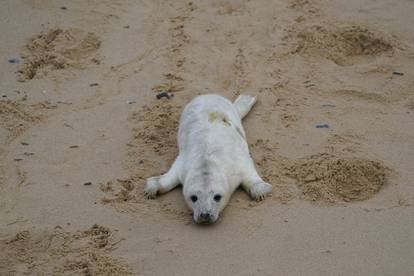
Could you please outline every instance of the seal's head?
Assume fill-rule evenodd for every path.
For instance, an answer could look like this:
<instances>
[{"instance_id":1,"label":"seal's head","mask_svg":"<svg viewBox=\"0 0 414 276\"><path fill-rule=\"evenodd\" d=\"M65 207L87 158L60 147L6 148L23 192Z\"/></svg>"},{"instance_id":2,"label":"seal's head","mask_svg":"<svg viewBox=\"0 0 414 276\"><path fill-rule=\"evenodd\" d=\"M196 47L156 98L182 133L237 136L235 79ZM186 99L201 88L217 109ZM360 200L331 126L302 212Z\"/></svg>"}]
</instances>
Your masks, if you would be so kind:
<instances>
[{"instance_id":1,"label":"seal's head","mask_svg":"<svg viewBox=\"0 0 414 276\"><path fill-rule=\"evenodd\" d=\"M193 218L196 223L201 224L209 224L213 223L218 219L221 212L227 204L230 197L229 192L225 189L227 186L226 180L208 177L209 178L204 177L200 178L199 177L191 179L193 185L184 185L183 193L186 201L189 207L193 212Z\"/></svg>"},{"instance_id":2,"label":"seal's head","mask_svg":"<svg viewBox=\"0 0 414 276\"><path fill-rule=\"evenodd\" d=\"M227 203L227 197L225 193L220 189L216 189L210 188L208 189L192 189L186 193L186 201L188 205L193 211L193 218L196 223L203 224L210 224L215 222L219 217L220 212L224 208Z\"/></svg>"}]
</instances>

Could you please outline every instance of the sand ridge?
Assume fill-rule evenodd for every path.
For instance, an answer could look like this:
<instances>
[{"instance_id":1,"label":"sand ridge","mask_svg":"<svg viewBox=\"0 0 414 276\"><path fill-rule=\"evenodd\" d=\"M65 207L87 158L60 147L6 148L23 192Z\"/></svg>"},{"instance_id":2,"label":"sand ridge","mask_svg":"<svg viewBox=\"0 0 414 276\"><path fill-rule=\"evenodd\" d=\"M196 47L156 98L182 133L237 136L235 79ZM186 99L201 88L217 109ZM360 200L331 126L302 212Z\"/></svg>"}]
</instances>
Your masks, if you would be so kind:
<instances>
[{"instance_id":1,"label":"sand ridge","mask_svg":"<svg viewBox=\"0 0 414 276\"><path fill-rule=\"evenodd\" d=\"M5 238L0 241L0 273L8 274L28 274L81 275L132 275L132 271L127 267L123 261L109 256L107 252L111 251L120 240L114 240L114 235L109 228L97 225L93 225L92 227L86 230L74 232L73 233L64 231L62 227L56 227L52 230L25 230L20 232L9 238Z\"/></svg>"},{"instance_id":2,"label":"sand ridge","mask_svg":"<svg viewBox=\"0 0 414 276\"><path fill-rule=\"evenodd\" d=\"M8 142L14 139L23 133L30 125L40 122L44 117L40 114L32 107L29 105L10 100L0 100L0 125L8 131Z\"/></svg>"},{"instance_id":3,"label":"sand ridge","mask_svg":"<svg viewBox=\"0 0 414 276\"><path fill-rule=\"evenodd\" d=\"M306 54L313 56L317 55L331 60L340 66L353 65L358 57L371 57L385 53L392 54L393 47L391 43L377 34L365 27L357 26L351 26L341 27L337 29L330 27L334 30L327 29L323 26L316 25L314 26L307 27L298 34L297 37L299 41L294 53Z\"/></svg>"},{"instance_id":4,"label":"sand ridge","mask_svg":"<svg viewBox=\"0 0 414 276\"><path fill-rule=\"evenodd\" d=\"M52 29L40 34L35 37L30 39L26 46L28 53L23 56L24 62L22 67L18 72L20 81L25 81L33 79L37 75L46 74L50 71L62 69L69 67L80 67L84 66L89 62L100 62L92 55L99 49L101 42L99 38L93 33L84 31L76 28L71 28L65 30L59 28Z\"/></svg>"},{"instance_id":5,"label":"sand ridge","mask_svg":"<svg viewBox=\"0 0 414 276\"><path fill-rule=\"evenodd\" d=\"M152 106L145 106L140 110L130 114L128 120L133 126L130 140L127 145L128 149L128 158L126 165L131 172L131 175L126 176L112 180L106 183L101 183L101 189L105 194L101 201L105 204L110 204L121 212L144 214L154 208L168 217L181 220L186 222L190 221L189 211L183 206L178 206L175 203L165 199L158 201L151 201L144 198L143 191L146 179L168 169L168 165L175 159L177 152L177 132L180 108L169 102L165 98ZM164 158L162 164L152 157L154 153Z\"/></svg>"},{"instance_id":6,"label":"sand ridge","mask_svg":"<svg viewBox=\"0 0 414 276\"><path fill-rule=\"evenodd\" d=\"M347 202L368 199L376 194L387 182L388 170L384 165L377 161L357 158L342 158L326 153L322 153L303 158L294 162L290 169L289 174L297 180L298 186L306 200L331 202L343 201Z\"/></svg>"}]
</instances>

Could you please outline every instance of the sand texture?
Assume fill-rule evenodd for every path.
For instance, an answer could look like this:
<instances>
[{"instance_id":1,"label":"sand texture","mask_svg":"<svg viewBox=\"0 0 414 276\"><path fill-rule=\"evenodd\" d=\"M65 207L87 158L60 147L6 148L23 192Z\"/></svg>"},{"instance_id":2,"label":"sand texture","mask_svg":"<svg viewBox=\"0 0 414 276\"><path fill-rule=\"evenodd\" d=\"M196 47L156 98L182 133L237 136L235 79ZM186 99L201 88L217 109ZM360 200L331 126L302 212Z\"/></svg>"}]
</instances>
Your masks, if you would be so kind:
<instances>
[{"instance_id":1,"label":"sand texture","mask_svg":"<svg viewBox=\"0 0 414 276\"><path fill-rule=\"evenodd\" d=\"M300 0L250 1L246 0L176 1L93 0L89 1L37 0L4 0L0 10L0 207L0 275L414 275L414 48L413 1L357 0ZM259 172L273 187L273 194L262 202L252 201L244 191L237 190L216 224L205 227L194 225L180 187L154 200L145 199L143 192L146 178L165 173L178 153L176 137L179 117L185 106L194 96L216 92L232 100L244 93L257 96L257 103L243 122L252 156ZM209 119L226 121L222 114L211 113Z\"/></svg>"}]
</instances>

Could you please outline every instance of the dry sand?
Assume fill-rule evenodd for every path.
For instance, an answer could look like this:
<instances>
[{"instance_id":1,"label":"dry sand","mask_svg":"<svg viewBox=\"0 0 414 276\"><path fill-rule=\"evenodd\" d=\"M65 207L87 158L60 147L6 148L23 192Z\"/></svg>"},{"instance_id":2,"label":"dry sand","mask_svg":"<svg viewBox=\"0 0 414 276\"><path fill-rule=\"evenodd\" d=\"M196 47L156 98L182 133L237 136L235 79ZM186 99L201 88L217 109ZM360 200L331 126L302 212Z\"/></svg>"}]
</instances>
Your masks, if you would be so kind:
<instances>
[{"instance_id":1,"label":"dry sand","mask_svg":"<svg viewBox=\"0 0 414 276\"><path fill-rule=\"evenodd\" d=\"M414 48L414 1L357 0L225 1L160 1L106 0L94 1L6 0L0 11L0 61L0 264L0 275L232 275L414 275ZM217 224L206 227L194 225L179 188L155 200L143 199L144 178L164 172L177 154L176 137L178 117L184 105L196 95L213 92L233 99L242 92L256 95L259 101L244 122L251 151L260 172L274 187L273 195L262 202L252 202L243 191L237 191ZM168 92L173 97L156 99L158 92Z\"/></svg>"}]
</instances>

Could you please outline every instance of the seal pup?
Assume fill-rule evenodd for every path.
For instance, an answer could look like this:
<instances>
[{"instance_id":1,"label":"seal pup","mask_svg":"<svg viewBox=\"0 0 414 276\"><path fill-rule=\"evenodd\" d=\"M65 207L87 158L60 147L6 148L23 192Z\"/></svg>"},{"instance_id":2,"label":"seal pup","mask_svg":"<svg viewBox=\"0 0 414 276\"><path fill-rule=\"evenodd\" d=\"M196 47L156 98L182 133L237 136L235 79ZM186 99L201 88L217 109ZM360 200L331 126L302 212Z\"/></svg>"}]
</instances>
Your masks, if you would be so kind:
<instances>
[{"instance_id":1,"label":"seal pup","mask_svg":"<svg viewBox=\"0 0 414 276\"><path fill-rule=\"evenodd\" d=\"M166 174L146 179L145 195L149 198L155 198L157 194L166 193L180 184L183 184L183 193L186 203L193 212L193 218L196 223L207 224L215 222L218 218L220 213L225 207L236 188L240 186L255 200L261 200L272 191L272 186L262 180L255 168L254 163L250 155L244 129L242 125L242 118L246 116L256 101L256 97L245 95L239 96L234 103L221 96L213 94L196 96L185 108L180 116L178 135L179 154Z\"/></svg>"}]
</instances>

